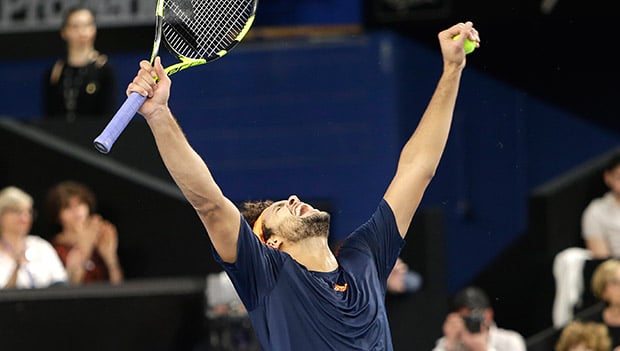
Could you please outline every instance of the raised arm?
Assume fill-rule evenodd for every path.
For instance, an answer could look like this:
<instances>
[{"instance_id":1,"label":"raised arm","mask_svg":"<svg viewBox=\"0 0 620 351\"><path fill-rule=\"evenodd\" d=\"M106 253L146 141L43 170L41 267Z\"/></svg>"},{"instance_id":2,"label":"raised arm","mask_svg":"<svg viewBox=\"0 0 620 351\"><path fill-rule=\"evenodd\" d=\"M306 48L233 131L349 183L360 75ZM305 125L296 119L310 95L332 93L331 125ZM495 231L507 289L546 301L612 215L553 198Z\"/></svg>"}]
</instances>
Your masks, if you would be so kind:
<instances>
[{"instance_id":1,"label":"raised arm","mask_svg":"<svg viewBox=\"0 0 620 351\"><path fill-rule=\"evenodd\" d=\"M443 71L432 97L415 131L405 145L401 152L395 176L391 182L384 196L394 213L401 236L405 236L409 225L427 187L435 173L446 144L452 120L462 73L466 63L465 54L463 48L465 38L475 41L479 46L479 37L471 22L457 24L443 31L438 34L443 60ZM462 34L455 40L451 39L458 34Z\"/></svg>"},{"instance_id":2,"label":"raised arm","mask_svg":"<svg viewBox=\"0 0 620 351\"><path fill-rule=\"evenodd\" d=\"M172 177L190 203L194 207L206 229L214 247L223 260L227 262L234 262L236 258L236 251L240 220L240 214L236 206L224 196L205 163L190 145L168 106L171 82L165 73L159 57L152 68L148 61L140 61L140 69L137 75L127 89L127 93L136 92L148 97L139 112L146 119L154 137L160 154L166 166ZM156 84L154 77L160 77Z\"/></svg>"}]
</instances>

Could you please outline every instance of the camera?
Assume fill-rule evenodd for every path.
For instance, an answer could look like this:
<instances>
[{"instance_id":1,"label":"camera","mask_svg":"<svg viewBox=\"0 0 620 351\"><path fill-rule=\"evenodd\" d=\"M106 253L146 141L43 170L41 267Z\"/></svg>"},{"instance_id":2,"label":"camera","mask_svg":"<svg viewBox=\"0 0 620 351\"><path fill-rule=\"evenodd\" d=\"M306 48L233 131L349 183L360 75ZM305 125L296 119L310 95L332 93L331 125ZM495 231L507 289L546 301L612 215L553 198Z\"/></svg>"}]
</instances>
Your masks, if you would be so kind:
<instances>
[{"instance_id":1,"label":"camera","mask_svg":"<svg viewBox=\"0 0 620 351\"><path fill-rule=\"evenodd\" d=\"M483 310L472 310L469 315L462 317L464 321L466 329L471 333L480 333L482 325L484 321L484 315Z\"/></svg>"}]
</instances>

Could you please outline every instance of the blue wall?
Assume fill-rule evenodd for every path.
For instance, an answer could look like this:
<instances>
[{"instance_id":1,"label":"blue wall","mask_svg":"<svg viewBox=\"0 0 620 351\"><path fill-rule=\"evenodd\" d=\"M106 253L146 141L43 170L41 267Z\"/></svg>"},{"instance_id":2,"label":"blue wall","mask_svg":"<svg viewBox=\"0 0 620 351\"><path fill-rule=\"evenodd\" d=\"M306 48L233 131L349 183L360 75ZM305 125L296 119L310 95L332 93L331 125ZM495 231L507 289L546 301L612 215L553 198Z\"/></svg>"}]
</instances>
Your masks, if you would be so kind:
<instances>
[{"instance_id":1,"label":"blue wall","mask_svg":"<svg viewBox=\"0 0 620 351\"><path fill-rule=\"evenodd\" d=\"M257 12L256 25L267 25L332 24L341 24L345 23L352 24L360 23L362 20L362 1L358 0L304 0L300 1L282 0L259 0L259 6Z\"/></svg>"},{"instance_id":2,"label":"blue wall","mask_svg":"<svg viewBox=\"0 0 620 351\"><path fill-rule=\"evenodd\" d=\"M175 75L171 105L190 140L211 166L216 178L230 198L236 201L257 198L280 198L296 192L301 198L327 200L333 205L333 235L340 237L365 220L376 205L393 173L400 148L416 125L442 69L438 52L387 32L372 32L367 35L322 41L293 40L245 42L223 59ZM444 158L423 202L422 207L442 207L446 213L449 262L449 286L452 291L466 283L526 229L526 197L530 189L615 146L619 135L588 124L579 118L498 81L481 71L467 67L463 80L453 129ZM41 76L53 58L0 63L0 114L26 120L36 120L40 113ZM136 61L150 53L113 54L111 58L119 73L119 106L124 96L123 88L136 72Z\"/></svg>"}]
</instances>

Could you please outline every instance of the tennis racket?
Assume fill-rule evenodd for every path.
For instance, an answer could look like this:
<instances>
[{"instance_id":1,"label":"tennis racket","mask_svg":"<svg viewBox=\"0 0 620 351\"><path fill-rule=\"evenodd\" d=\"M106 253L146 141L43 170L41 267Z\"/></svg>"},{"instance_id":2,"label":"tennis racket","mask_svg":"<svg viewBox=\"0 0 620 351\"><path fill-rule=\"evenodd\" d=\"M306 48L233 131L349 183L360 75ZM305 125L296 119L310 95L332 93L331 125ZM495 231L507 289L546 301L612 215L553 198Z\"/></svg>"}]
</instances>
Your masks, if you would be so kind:
<instances>
[{"instance_id":1,"label":"tennis racket","mask_svg":"<svg viewBox=\"0 0 620 351\"><path fill-rule=\"evenodd\" d=\"M242 40L249 30L254 20L258 0L158 0L156 7L156 26L154 42L150 60L152 65L158 53L162 36L166 47L180 61L165 68L165 72L168 76L185 69L210 62L225 55ZM131 93L101 133L94 141L94 145L97 150L105 154L109 153L113 145L147 98L137 93Z\"/></svg>"}]
</instances>

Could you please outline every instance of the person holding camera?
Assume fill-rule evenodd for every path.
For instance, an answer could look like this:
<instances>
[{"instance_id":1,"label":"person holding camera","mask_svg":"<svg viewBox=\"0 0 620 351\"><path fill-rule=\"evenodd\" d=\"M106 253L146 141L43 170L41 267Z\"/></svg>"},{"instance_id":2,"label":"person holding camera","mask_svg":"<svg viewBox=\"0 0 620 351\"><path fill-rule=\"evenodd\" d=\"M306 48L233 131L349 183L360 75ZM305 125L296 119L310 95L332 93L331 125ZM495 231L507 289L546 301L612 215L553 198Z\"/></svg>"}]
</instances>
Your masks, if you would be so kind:
<instances>
[{"instance_id":1,"label":"person holding camera","mask_svg":"<svg viewBox=\"0 0 620 351\"><path fill-rule=\"evenodd\" d=\"M487 295L484 291L477 287L469 286L457 293L453 300L452 312L448 314L443 325L443 335L437 342L433 351L526 351L525 341L522 335L515 331L499 328L495 323L493 317L494 313Z\"/></svg>"}]
</instances>

